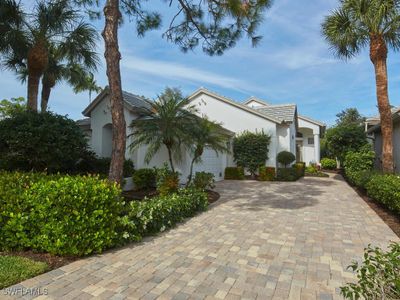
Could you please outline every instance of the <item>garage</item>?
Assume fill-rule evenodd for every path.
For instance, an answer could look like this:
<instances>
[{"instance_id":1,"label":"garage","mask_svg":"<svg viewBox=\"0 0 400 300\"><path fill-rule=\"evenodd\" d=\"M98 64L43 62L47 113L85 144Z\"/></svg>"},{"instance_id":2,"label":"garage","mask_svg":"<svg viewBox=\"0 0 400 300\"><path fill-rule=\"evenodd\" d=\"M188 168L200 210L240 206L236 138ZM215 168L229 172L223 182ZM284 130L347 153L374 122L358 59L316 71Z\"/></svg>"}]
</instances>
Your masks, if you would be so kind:
<instances>
[{"instance_id":1,"label":"garage","mask_svg":"<svg viewBox=\"0 0 400 300\"><path fill-rule=\"evenodd\" d=\"M223 180L224 176L224 170L226 166L227 155L219 153L217 154L214 150L210 149L205 149L201 158L201 163L195 164L193 168L193 175L197 172L208 172L214 174L214 178L216 182L217 181Z\"/></svg>"}]
</instances>

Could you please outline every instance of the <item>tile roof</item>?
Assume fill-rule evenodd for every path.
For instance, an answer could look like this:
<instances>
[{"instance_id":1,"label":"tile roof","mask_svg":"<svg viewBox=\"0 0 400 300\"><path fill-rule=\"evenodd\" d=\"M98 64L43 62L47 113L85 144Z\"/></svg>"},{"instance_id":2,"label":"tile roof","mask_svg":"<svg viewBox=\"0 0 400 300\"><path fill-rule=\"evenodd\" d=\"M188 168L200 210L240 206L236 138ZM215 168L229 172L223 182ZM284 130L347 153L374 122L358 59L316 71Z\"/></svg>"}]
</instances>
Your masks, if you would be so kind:
<instances>
[{"instance_id":1,"label":"tile roof","mask_svg":"<svg viewBox=\"0 0 400 300\"><path fill-rule=\"evenodd\" d=\"M261 107L253 108L255 109L263 114L270 116L283 122L293 122L295 118L296 112L296 104L285 104L281 105L270 105Z\"/></svg>"}]
</instances>

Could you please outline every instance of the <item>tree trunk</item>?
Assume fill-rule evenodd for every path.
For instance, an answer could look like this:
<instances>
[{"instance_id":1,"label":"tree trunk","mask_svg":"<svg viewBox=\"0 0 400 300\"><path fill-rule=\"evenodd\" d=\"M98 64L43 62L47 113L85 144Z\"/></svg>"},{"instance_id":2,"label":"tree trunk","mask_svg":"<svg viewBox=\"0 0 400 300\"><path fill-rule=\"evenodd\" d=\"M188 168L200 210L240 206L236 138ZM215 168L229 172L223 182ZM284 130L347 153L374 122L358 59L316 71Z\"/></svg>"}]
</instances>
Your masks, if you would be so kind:
<instances>
[{"instance_id":1,"label":"tree trunk","mask_svg":"<svg viewBox=\"0 0 400 300\"><path fill-rule=\"evenodd\" d=\"M380 115L382 138L382 168L384 173L394 173L393 152L393 125L391 109L389 101L388 91L387 68L386 62L387 58L387 52L388 52L386 44L381 35L371 35L370 54L370 58L375 68L376 88L378 107Z\"/></svg>"},{"instance_id":2,"label":"tree trunk","mask_svg":"<svg viewBox=\"0 0 400 300\"><path fill-rule=\"evenodd\" d=\"M36 72L29 72L28 76L27 91L27 105L28 109L37 112L38 108L38 95L39 85L41 74L37 74Z\"/></svg>"},{"instance_id":3,"label":"tree trunk","mask_svg":"<svg viewBox=\"0 0 400 300\"><path fill-rule=\"evenodd\" d=\"M47 111L49 98L50 96L52 86L49 84L42 81L41 101L41 112L43 112Z\"/></svg>"},{"instance_id":4,"label":"tree trunk","mask_svg":"<svg viewBox=\"0 0 400 300\"><path fill-rule=\"evenodd\" d=\"M188 180L186 184L186 187L188 187L191 182L193 174L193 168L195 161L198 158L194 157L191 162L190 168L190 172L188 178Z\"/></svg>"},{"instance_id":5,"label":"tree trunk","mask_svg":"<svg viewBox=\"0 0 400 300\"><path fill-rule=\"evenodd\" d=\"M119 51L118 38L118 24L121 16L119 9L119 0L107 0L104 8L105 22L105 27L102 33L103 38L105 42L105 54L108 81L109 85L111 102L112 128L112 151L110 168L109 173L109 180L113 182L121 183L123 176L123 166L125 157L126 145L126 125L124 117L123 98L122 93L120 67L120 62L121 56Z\"/></svg>"},{"instance_id":6,"label":"tree trunk","mask_svg":"<svg viewBox=\"0 0 400 300\"><path fill-rule=\"evenodd\" d=\"M172 155L171 148L167 146L168 153L170 165L172 172L175 172L175 168L174 168Z\"/></svg>"}]
</instances>

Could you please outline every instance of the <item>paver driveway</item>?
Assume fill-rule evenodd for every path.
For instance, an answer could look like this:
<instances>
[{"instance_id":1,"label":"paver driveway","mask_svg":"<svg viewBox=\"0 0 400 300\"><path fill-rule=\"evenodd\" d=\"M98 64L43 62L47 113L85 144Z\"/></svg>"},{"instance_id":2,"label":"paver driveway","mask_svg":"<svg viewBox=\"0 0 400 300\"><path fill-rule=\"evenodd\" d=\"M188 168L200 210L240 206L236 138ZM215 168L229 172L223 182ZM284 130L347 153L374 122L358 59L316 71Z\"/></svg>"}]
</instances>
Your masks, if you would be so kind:
<instances>
[{"instance_id":1,"label":"paver driveway","mask_svg":"<svg viewBox=\"0 0 400 300\"><path fill-rule=\"evenodd\" d=\"M369 242L385 247L389 240L399 240L396 236L350 187L338 178L322 179L305 178L295 183L273 183L224 181L218 184L217 189L223 196L208 211L155 238L95 257L84 259L24 282L16 287L37 288L42 292L48 291L47 297L58 299L86 298L119 299L125 298L136 299L184 299L188 298L249 299L325 299L340 298L337 287L352 278L352 274L346 271L346 267L353 259L361 257L364 248Z\"/></svg>"}]
</instances>

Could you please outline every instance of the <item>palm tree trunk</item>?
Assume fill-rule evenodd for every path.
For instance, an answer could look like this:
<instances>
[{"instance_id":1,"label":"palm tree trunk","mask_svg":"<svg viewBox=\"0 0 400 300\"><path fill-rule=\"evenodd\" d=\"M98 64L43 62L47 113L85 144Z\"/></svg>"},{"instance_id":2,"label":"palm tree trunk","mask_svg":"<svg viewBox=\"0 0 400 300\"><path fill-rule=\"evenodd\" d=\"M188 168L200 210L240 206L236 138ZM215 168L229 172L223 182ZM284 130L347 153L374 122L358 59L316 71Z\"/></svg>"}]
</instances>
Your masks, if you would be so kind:
<instances>
[{"instance_id":1,"label":"palm tree trunk","mask_svg":"<svg viewBox=\"0 0 400 300\"><path fill-rule=\"evenodd\" d=\"M191 162L190 168L190 172L188 178L188 180L186 184L186 187L188 187L191 182L193 175L193 168L195 161L198 158L194 157Z\"/></svg>"},{"instance_id":2,"label":"palm tree trunk","mask_svg":"<svg viewBox=\"0 0 400 300\"><path fill-rule=\"evenodd\" d=\"M41 112L43 112L47 111L47 108L50 95L51 91L51 86L43 81L42 82L41 100Z\"/></svg>"},{"instance_id":3,"label":"palm tree trunk","mask_svg":"<svg viewBox=\"0 0 400 300\"><path fill-rule=\"evenodd\" d=\"M382 142L382 168L384 173L394 173L393 152L393 125L391 109L389 101L388 90L387 67L386 63L388 50L384 40L380 35L371 36L370 53L370 58L375 68L376 86L377 99L381 122Z\"/></svg>"},{"instance_id":4,"label":"palm tree trunk","mask_svg":"<svg viewBox=\"0 0 400 300\"><path fill-rule=\"evenodd\" d=\"M175 170L173 162L172 153L171 148L167 146L168 153L170 166L173 173L174 171L175 173Z\"/></svg>"},{"instance_id":5,"label":"palm tree trunk","mask_svg":"<svg viewBox=\"0 0 400 300\"><path fill-rule=\"evenodd\" d=\"M39 84L41 75L36 73L37 72L31 72L28 74L27 93L27 103L28 109L33 110L31 111L37 112L38 108L38 96Z\"/></svg>"},{"instance_id":6,"label":"palm tree trunk","mask_svg":"<svg viewBox=\"0 0 400 300\"><path fill-rule=\"evenodd\" d=\"M104 8L105 22L105 27L102 33L103 38L105 42L105 55L107 70L107 74L110 91L111 103L112 127L112 151L110 168L109 173L109 180L113 182L121 183L123 176L123 169L126 147L126 125L124 115L123 100L121 83L120 64L121 54L120 56L118 41L118 25L121 15L119 9L119 0L107 0Z\"/></svg>"}]
</instances>

